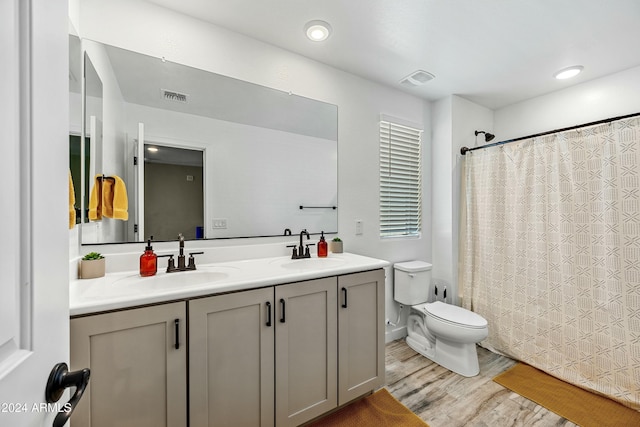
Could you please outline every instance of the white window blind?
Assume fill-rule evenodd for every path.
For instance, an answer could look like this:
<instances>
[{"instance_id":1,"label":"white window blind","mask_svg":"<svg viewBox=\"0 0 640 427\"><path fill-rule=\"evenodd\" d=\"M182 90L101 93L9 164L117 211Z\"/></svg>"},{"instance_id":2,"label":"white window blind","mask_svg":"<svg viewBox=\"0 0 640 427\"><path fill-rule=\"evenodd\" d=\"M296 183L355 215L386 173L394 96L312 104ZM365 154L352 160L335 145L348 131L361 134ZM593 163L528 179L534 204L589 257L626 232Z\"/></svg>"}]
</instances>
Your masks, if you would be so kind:
<instances>
[{"instance_id":1,"label":"white window blind","mask_svg":"<svg viewBox=\"0 0 640 427\"><path fill-rule=\"evenodd\" d=\"M421 231L421 196L422 192L421 161L421 130L383 120L380 124L380 234L382 238L392 237L419 236Z\"/></svg>"}]
</instances>

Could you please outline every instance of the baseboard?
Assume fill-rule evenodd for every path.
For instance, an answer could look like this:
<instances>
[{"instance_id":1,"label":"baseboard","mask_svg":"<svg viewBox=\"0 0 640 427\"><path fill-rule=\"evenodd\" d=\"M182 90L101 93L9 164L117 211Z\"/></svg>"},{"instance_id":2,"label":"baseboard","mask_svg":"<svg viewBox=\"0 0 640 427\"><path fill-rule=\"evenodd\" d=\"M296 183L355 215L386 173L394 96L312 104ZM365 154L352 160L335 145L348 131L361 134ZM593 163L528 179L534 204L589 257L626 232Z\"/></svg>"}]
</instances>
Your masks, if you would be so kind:
<instances>
[{"instance_id":1,"label":"baseboard","mask_svg":"<svg viewBox=\"0 0 640 427\"><path fill-rule=\"evenodd\" d=\"M387 326L387 328L385 332L385 343L388 343L394 341L398 339L401 339L407 336L407 328L408 327L404 326L394 329L390 329L392 328L391 326Z\"/></svg>"}]
</instances>

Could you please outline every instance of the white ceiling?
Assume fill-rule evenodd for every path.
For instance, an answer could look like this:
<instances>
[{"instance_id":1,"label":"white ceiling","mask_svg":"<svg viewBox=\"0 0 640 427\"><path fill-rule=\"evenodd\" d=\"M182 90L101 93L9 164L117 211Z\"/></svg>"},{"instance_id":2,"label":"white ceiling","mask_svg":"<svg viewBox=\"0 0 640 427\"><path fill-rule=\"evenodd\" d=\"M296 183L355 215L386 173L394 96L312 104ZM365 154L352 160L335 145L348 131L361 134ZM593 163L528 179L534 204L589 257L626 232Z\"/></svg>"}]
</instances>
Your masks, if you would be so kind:
<instances>
[{"instance_id":1,"label":"white ceiling","mask_svg":"<svg viewBox=\"0 0 640 427\"><path fill-rule=\"evenodd\" d=\"M154 3L280 47L349 72L433 101L454 93L493 110L569 86L640 65L640 0L191 0L148 0ZM331 37L322 44L305 39L303 28L308 21L319 19L329 22L333 29ZM398 81L417 70L424 70L436 75L435 79L418 88L404 88ZM555 80L552 73L577 63L586 67L578 77L568 81Z\"/></svg>"}]
</instances>

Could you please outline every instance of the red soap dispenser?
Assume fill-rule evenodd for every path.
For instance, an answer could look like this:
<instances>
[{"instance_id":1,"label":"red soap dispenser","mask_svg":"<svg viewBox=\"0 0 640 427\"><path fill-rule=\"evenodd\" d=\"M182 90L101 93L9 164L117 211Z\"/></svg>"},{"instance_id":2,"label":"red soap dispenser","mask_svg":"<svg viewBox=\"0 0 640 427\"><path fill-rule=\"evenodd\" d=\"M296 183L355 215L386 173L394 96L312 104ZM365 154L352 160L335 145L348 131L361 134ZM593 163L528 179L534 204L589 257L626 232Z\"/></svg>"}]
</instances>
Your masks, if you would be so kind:
<instances>
[{"instance_id":1,"label":"red soap dispenser","mask_svg":"<svg viewBox=\"0 0 640 427\"><path fill-rule=\"evenodd\" d=\"M154 252L151 243L153 236L151 236L148 242L144 252L140 257L140 275L144 277L152 276L157 273L157 256Z\"/></svg>"},{"instance_id":2,"label":"red soap dispenser","mask_svg":"<svg viewBox=\"0 0 640 427\"><path fill-rule=\"evenodd\" d=\"M324 236L324 232L322 230L320 241L318 242L317 249L317 253L318 257L327 257L328 251L328 245L326 241Z\"/></svg>"}]
</instances>

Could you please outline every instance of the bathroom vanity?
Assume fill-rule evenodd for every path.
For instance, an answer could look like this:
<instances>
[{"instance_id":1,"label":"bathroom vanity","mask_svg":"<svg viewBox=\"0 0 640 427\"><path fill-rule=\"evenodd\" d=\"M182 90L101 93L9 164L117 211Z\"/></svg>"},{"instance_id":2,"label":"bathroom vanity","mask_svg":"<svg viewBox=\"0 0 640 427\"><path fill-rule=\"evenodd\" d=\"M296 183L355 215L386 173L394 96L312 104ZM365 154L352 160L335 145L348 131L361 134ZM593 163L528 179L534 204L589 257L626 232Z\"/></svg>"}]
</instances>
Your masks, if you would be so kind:
<instances>
[{"instance_id":1,"label":"bathroom vanity","mask_svg":"<svg viewBox=\"0 0 640 427\"><path fill-rule=\"evenodd\" d=\"M295 426L310 420L384 385L384 286L386 261L346 253L331 255L325 259L292 260L286 257L265 258L203 265L195 272L161 273L151 278L143 278L128 272L109 274L101 279L74 281L71 285L71 370L81 366L91 368L90 384L74 415L74 425L97 427L104 425L169 426L245 425L250 426Z\"/></svg>"}]
</instances>

